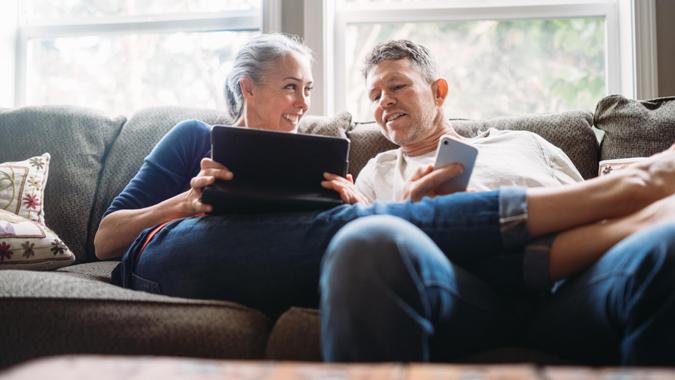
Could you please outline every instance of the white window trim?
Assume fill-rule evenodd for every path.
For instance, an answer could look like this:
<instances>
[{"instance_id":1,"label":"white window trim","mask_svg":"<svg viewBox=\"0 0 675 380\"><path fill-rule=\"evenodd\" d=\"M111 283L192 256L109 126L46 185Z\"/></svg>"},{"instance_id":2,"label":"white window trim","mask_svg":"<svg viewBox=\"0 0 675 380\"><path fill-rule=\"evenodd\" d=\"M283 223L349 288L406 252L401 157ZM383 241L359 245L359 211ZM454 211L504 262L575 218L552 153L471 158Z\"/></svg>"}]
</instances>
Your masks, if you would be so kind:
<instances>
[{"instance_id":1,"label":"white window trim","mask_svg":"<svg viewBox=\"0 0 675 380\"><path fill-rule=\"evenodd\" d=\"M658 97L658 71L657 48L656 19L656 9L655 0L620 0L620 14L623 19L620 25L624 26L621 37L621 48L622 74L623 94L636 99L649 99Z\"/></svg>"},{"instance_id":2,"label":"white window trim","mask_svg":"<svg viewBox=\"0 0 675 380\"><path fill-rule=\"evenodd\" d=\"M312 103L309 113L313 115L333 115L335 111L335 74L334 55L334 38L333 33L334 29L332 14L335 8L335 0L304 0L304 43L313 50L314 63L313 67L314 85L315 89L312 94Z\"/></svg>"},{"instance_id":3,"label":"white window trim","mask_svg":"<svg viewBox=\"0 0 675 380\"><path fill-rule=\"evenodd\" d=\"M394 10L391 3L384 10L381 4L336 12L333 0L317 0L323 8L321 12L308 13L308 2L315 4L315 0L305 0L305 36L317 36L317 27L310 26L321 23L316 18L332 13L334 17L333 33L326 33L329 40L334 36L333 41L326 42L324 46L334 44L334 60L330 58L331 49L316 55L315 78L325 78L325 82L317 82L317 86L334 89L319 100L322 104L313 103L313 107L325 110L346 110L346 62L351 57L346 57L344 33L348 24L372 22L433 21L453 21L462 20L601 16L606 18L607 84L607 94L620 94L632 98L652 98L658 95L655 18L655 0L554 0L547 4L531 0L508 0L474 3L458 0L437 3L424 7L416 3L405 3ZM325 61L335 62L328 70Z\"/></svg>"},{"instance_id":4,"label":"white window trim","mask_svg":"<svg viewBox=\"0 0 675 380\"><path fill-rule=\"evenodd\" d=\"M262 12L262 27L263 33L278 33L282 31L282 0L263 0L261 12Z\"/></svg>"},{"instance_id":5,"label":"white window trim","mask_svg":"<svg viewBox=\"0 0 675 380\"><path fill-rule=\"evenodd\" d=\"M3 1L0 7L0 58L0 85L0 107L12 108L15 104L14 98L15 90L15 72L16 34L18 22L18 0Z\"/></svg>"},{"instance_id":6,"label":"white window trim","mask_svg":"<svg viewBox=\"0 0 675 380\"><path fill-rule=\"evenodd\" d=\"M261 29L265 32L277 32L281 30L281 0L263 0L262 11L232 11L170 15L148 16L129 16L109 18L98 18L94 20L67 20L61 23L21 26L17 21L12 27L15 41L10 52L4 45L0 45L0 50L12 53L7 55L9 61L13 62L13 67L9 73L14 73L13 78L8 78L7 82L12 83L10 94L0 94L0 106L6 103L9 106L21 106L26 104L26 82L27 44L31 39L40 38L53 38L69 36L77 36L132 33L156 33L210 31L256 31ZM14 1L15 5L11 10L18 20L18 7Z\"/></svg>"}]
</instances>

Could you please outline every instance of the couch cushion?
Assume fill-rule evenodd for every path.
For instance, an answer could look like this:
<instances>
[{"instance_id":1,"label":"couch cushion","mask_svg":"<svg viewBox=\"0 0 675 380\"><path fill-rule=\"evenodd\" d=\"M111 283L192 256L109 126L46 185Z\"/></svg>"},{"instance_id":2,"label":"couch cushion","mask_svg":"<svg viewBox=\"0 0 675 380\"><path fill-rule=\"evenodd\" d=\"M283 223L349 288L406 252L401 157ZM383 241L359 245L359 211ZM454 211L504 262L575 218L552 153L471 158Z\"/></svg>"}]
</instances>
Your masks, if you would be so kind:
<instances>
[{"instance_id":1,"label":"couch cushion","mask_svg":"<svg viewBox=\"0 0 675 380\"><path fill-rule=\"evenodd\" d=\"M523 130L536 133L564 151L570 158L585 179L589 179L597 175L599 152L597 140L591 127L592 117L591 113L583 111L571 111L553 114L534 114L497 118L485 120L460 120L454 119L450 121L459 134L466 137L472 137L488 129L493 128L504 130ZM361 170L367 159L382 151L395 148L393 144L383 137L375 122L369 123L355 123L353 128L348 131L347 135L351 140L354 148L352 163L349 170L354 174Z\"/></svg>"},{"instance_id":2,"label":"couch cushion","mask_svg":"<svg viewBox=\"0 0 675 380\"><path fill-rule=\"evenodd\" d=\"M322 361L320 346L320 315L319 310L295 307L290 309L280 316L276 322L269 337L266 353L266 358L274 360L287 360L318 361Z\"/></svg>"},{"instance_id":3,"label":"couch cushion","mask_svg":"<svg viewBox=\"0 0 675 380\"><path fill-rule=\"evenodd\" d=\"M124 289L102 282L86 278L78 273L40 272L7 270L0 272L0 333L2 340L0 347L0 367L39 356L70 353L133 354L169 355L221 358L263 358L270 327L270 320L260 312L229 302L175 298ZM79 273L87 271L84 266L93 264L77 265ZM103 265L90 272L104 270ZM104 264L109 270L113 264Z\"/></svg>"},{"instance_id":4,"label":"couch cushion","mask_svg":"<svg viewBox=\"0 0 675 380\"><path fill-rule=\"evenodd\" d=\"M510 117L503 117L486 120L456 120L450 121L459 134L468 137L472 137L483 131L492 128L503 130L522 130L537 133L551 143L564 151L572 161L584 178L588 179L597 176L599 148L595 135L591 127L592 119L592 113L584 111L569 111L552 114L533 114Z\"/></svg>"},{"instance_id":5,"label":"couch cushion","mask_svg":"<svg viewBox=\"0 0 675 380\"><path fill-rule=\"evenodd\" d=\"M602 99L597 105L594 117L594 125L605 132L601 147L601 160L620 158L649 156L667 148L675 142L675 97L667 97L641 101L627 99L618 95L612 95Z\"/></svg>"},{"instance_id":6,"label":"couch cushion","mask_svg":"<svg viewBox=\"0 0 675 380\"><path fill-rule=\"evenodd\" d=\"M51 156L49 179L45 191L45 209L46 225L55 231L80 260L84 258L87 227L103 159L125 120L123 117L110 118L97 111L77 107L55 106L41 106L39 107L26 107L0 112L0 139L3 143L0 152L0 162L19 160L49 152Z\"/></svg>"},{"instance_id":7,"label":"couch cushion","mask_svg":"<svg viewBox=\"0 0 675 380\"><path fill-rule=\"evenodd\" d=\"M210 124L228 124L228 117L226 112L212 109L204 109L173 107L159 107L146 109L132 116L124 126L118 138L111 149L102 172L101 180L88 230L88 240L87 245L91 260L94 259L93 239L103 214L113 200L122 190L139 169L144 159L158 141L178 122L189 119L198 119ZM339 137L345 137L345 131L351 122L351 114L344 113L331 118L311 116L304 117L299 127L299 132L329 135Z\"/></svg>"}]
</instances>

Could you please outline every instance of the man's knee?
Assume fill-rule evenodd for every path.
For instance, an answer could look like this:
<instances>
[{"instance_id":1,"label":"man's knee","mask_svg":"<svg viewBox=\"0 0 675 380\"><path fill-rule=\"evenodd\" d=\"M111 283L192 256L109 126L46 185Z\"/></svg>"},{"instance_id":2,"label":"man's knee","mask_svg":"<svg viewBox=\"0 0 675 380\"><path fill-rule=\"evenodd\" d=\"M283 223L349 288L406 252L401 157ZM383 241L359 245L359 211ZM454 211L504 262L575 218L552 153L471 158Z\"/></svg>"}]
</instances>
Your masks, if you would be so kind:
<instances>
[{"instance_id":1,"label":"man's knee","mask_svg":"<svg viewBox=\"0 0 675 380\"><path fill-rule=\"evenodd\" d=\"M407 221L395 217L383 215L376 215L363 218L353 221L342 228L331 241L327 250L322 267L321 280L322 294L340 298L340 293L353 300L360 295L367 298L375 292L384 288L396 288L409 282L410 265L406 264L410 261L410 252L402 252L401 240L403 236L409 236L423 233Z\"/></svg>"}]
</instances>

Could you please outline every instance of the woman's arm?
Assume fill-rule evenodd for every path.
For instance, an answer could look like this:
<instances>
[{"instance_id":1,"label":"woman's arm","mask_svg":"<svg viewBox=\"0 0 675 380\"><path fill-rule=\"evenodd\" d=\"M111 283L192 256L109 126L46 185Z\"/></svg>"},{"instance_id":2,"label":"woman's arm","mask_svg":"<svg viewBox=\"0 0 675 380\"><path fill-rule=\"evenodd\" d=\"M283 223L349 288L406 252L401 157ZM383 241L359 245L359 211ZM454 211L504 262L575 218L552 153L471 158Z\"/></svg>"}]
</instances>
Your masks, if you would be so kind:
<instances>
[{"instance_id":1,"label":"woman's arm","mask_svg":"<svg viewBox=\"0 0 675 380\"><path fill-rule=\"evenodd\" d=\"M159 224L175 219L192 215L188 199L190 190L164 201L149 207L138 209L120 210L110 213L102 219L94 240L96 256L100 259L109 259L121 256L129 246L144 229Z\"/></svg>"},{"instance_id":2,"label":"woman's arm","mask_svg":"<svg viewBox=\"0 0 675 380\"><path fill-rule=\"evenodd\" d=\"M212 211L212 206L201 202L202 189L218 180L229 180L233 178L233 174L223 165L208 158L203 158L200 163L200 171L190 182L190 189L154 205L138 209L126 209L115 211L105 216L100 224L94 240L96 256L100 259L108 259L121 256L128 247L144 229L168 221L201 213L208 213Z\"/></svg>"}]
</instances>

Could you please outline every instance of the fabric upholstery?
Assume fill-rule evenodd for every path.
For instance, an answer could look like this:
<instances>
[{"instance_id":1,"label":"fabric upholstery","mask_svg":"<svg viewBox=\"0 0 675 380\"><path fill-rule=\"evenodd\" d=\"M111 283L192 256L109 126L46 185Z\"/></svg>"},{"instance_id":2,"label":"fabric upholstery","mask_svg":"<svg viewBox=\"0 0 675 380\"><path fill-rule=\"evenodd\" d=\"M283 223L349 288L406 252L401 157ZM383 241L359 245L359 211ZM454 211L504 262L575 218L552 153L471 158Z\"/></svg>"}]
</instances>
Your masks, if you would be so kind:
<instances>
[{"instance_id":1,"label":"fabric upholstery","mask_svg":"<svg viewBox=\"0 0 675 380\"><path fill-rule=\"evenodd\" d=\"M45 224L44 215L44 189L46 185L48 177L50 156L48 152L38 156L29 158L25 160L19 161L0 163L0 210L5 210L41 224Z\"/></svg>"},{"instance_id":2,"label":"fabric upholstery","mask_svg":"<svg viewBox=\"0 0 675 380\"><path fill-rule=\"evenodd\" d=\"M551 143L564 151L569 157L585 179L593 178L597 175L599 152L599 147L592 128L592 113L584 111L570 111L553 114L532 114L483 120L452 120L451 123L460 135L467 137L472 137L489 128L517 130L522 130L537 133Z\"/></svg>"},{"instance_id":3,"label":"fabric upholstery","mask_svg":"<svg viewBox=\"0 0 675 380\"><path fill-rule=\"evenodd\" d=\"M273 328L268 341L266 352L266 358L274 360L290 360L313 361L321 361L320 336L320 314L318 310L312 309L294 307L287 311L278 318Z\"/></svg>"},{"instance_id":4,"label":"fabric upholstery","mask_svg":"<svg viewBox=\"0 0 675 380\"><path fill-rule=\"evenodd\" d=\"M4 210L0 210L0 269L16 269L49 270L68 265L75 260L74 254L53 231L41 224Z\"/></svg>"},{"instance_id":5,"label":"fabric upholstery","mask_svg":"<svg viewBox=\"0 0 675 380\"><path fill-rule=\"evenodd\" d=\"M69 353L133 354L171 355L239 359L263 358L270 327L270 320L261 313L230 302L202 300L193 300L162 296L124 289L69 273L6 270L0 272L0 329L0 368L33 357Z\"/></svg>"},{"instance_id":6,"label":"fabric upholstery","mask_svg":"<svg viewBox=\"0 0 675 380\"><path fill-rule=\"evenodd\" d=\"M51 156L49 179L45 191L45 209L46 225L57 233L80 260L84 258L87 227L102 163L110 146L126 119L122 117L111 118L96 110L67 106L39 106L37 107L26 107L0 112L0 139L3 143L0 152L0 162L13 161L49 152Z\"/></svg>"},{"instance_id":7,"label":"fabric upholstery","mask_svg":"<svg viewBox=\"0 0 675 380\"><path fill-rule=\"evenodd\" d=\"M451 124L461 136L472 137L489 128L519 130L523 130L536 133L564 151L570 158L585 179L589 179L597 175L599 148L594 134L591 128L592 116L589 112L581 111L572 111L554 114L532 114L483 120L450 120ZM348 131L348 136L351 140L355 151L352 153L350 170L354 175L361 170L370 157L380 151L397 148L381 134L379 127L373 121L371 123L355 123L354 127Z\"/></svg>"},{"instance_id":8,"label":"fabric upholstery","mask_svg":"<svg viewBox=\"0 0 675 380\"><path fill-rule=\"evenodd\" d=\"M628 99L618 95L612 95L602 99L597 105L594 117L594 125L605 132L604 138L601 147L601 160L634 157L641 157L648 156L666 149L675 142L675 97L667 97L641 101Z\"/></svg>"},{"instance_id":9,"label":"fabric upholstery","mask_svg":"<svg viewBox=\"0 0 675 380\"><path fill-rule=\"evenodd\" d=\"M313 134L317 134L321 135L346 138L346 132L351 123L351 114L347 112L343 112L333 117L313 116L309 115L304 117L303 118L298 129L298 133Z\"/></svg>"}]
</instances>

